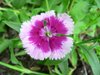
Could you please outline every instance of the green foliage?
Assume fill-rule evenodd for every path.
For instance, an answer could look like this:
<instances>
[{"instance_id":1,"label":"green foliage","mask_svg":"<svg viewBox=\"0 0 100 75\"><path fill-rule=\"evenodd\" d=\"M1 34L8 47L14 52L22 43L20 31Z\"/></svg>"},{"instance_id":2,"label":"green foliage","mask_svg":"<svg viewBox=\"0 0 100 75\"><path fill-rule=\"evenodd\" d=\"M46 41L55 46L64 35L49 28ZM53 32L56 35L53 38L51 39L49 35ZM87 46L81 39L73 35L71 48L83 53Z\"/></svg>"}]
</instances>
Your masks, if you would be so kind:
<instances>
[{"instance_id":1,"label":"green foliage","mask_svg":"<svg viewBox=\"0 0 100 75\"><path fill-rule=\"evenodd\" d=\"M4 66L11 69L12 69L22 73L20 75L28 74L29 75L72 75L73 73L78 67L79 60L83 61L88 64L91 68L93 72L94 75L100 75L100 32L100 0L2 0L2 2L0 5L1 6L0 9L0 57L4 57L2 58L0 58L0 65ZM33 69L34 68L38 66L40 69L42 65L48 67L49 74L42 73L42 71L34 69L35 70L31 69L31 65L30 65L26 63L26 65L22 60L21 62L21 58L27 57L27 55L24 49L23 49L21 41L20 41L18 33L20 32L20 28L22 23L30 19L30 17L38 14L42 12L46 12L48 10L54 10L58 13L67 13L73 18L75 25L74 29L74 33L72 36L74 40L74 47L71 49L73 49L70 54L66 55L66 57L60 60L51 60L47 59L43 61L37 61L32 59L28 61L28 60L24 62L32 62ZM3 56L6 55L10 56L9 57L6 61L8 61L5 63L3 58L7 58ZM8 51L8 54L5 52ZM80 56L80 60L79 58Z\"/></svg>"},{"instance_id":2,"label":"green foliage","mask_svg":"<svg viewBox=\"0 0 100 75\"><path fill-rule=\"evenodd\" d=\"M8 49L9 44L9 40L6 40L6 39L0 42L0 55L7 47Z\"/></svg>"},{"instance_id":3,"label":"green foliage","mask_svg":"<svg viewBox=\"0 0 100 75\"><path fill-rule=\"evenodd\" d=\"M70 12L75 20L76 21L80 21L87 15L89 7L89 2L88 1L80 0L79 1L78 0L76 4L75 4L71 10L71 12Z\"/></svg>"},{"instance_id":4,"label":"green foliage","mask_svg":"<svg viewBox=\"0 0 100 75\"><path fill-rule=\"evenodd\" d=\"M71 53L71 55L70 60L73 66L76 67L78 60L77 52L75 50L75 48L74 48Z\"/></svg>"},{"instance_id":5,"label":"green foliage","mask_svg":"<svg viewBox=\"0 0 100 75\"><path fill-rule=\"evenodd\" d=\"M12 0L12 2L11 2L13 7L14 7L18 9L24 6L26 2L26 0Z\"/></svg>"},{"instance_id":6,"label":"green foliage","mask_svg":"<svg viewBox=\"0 0 100 75\"><path fill-rule=\"evenodd\" d=\"M59 64L59 68L61 71L62 75L68 75L69 74L68 61L66 60L64 61L63 61Z\"/></svg>"},{"instance_id":7,"label":"green foliage","mask_svg":"<svg viewBox=\"0 0 100 75\"><path fill-rule=\"evenodd\" d=\"M9 41L9 45L10 55L10 59L13 64L20 64L16 57L15 56L13 48L13 42L11 41Z\"/></svg>"},{"instance_id":8,"label":"green foliage","mask_svg":"<svg viewBox=\"0 0 100 75\"><path fill-rule=\"evenodd\" d=\"M83 54L90 65L93 71L94 75L99 75L100 73L100 63L98 58L96 54L93 49L94 49L95 45L88 47L85 45L80 45L79 47L83 50ZM95 64L95 65L94 66L94 64Z\"/></svg>"},{"instance_id":9,"label":"green foliage","mask_svg":"<svg viewBox=\"0 0 100 75\"><path fill-rule=\"evenodd\" d=\"M4 21L4 23L10 27L18 32L20 31L20 23L13 22L11 21L12 22L8 21Z\"/></svg>"},{"instance_id":10,"label":"green foliage","mask_svg":"<svg viewBox=\"0 0 100 75\"><path fill-rule=\"evenodd\" d=\"M42 75L49 75L47 74L42 73L34 72L26 68L19 66L15 66L11 65L1 62L0 61L0 65L1 65L5 66L14 70L16 70L23 73L29 74Z\"/></svg>"},{"instance_id":11,"label":"green foliage","mask_svg":"<svg viewBox=\"0 0 100 75\"><path fill-rule=\"evenodd\" d=\"M100 0L95 0L95 1L97 4L98 8L100 8Z\"/></svg>"}]
</instances>

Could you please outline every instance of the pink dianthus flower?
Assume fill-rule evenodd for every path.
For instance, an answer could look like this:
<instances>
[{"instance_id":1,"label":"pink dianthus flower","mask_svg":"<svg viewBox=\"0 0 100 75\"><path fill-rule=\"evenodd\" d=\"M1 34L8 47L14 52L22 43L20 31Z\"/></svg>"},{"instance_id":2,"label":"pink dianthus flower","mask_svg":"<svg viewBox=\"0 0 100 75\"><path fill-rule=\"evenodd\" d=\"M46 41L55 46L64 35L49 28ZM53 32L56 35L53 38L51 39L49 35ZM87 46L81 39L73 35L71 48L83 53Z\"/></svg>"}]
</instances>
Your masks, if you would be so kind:
<instances>
[{"instance_id":1,"label":"pink dianthus flower","mask_svg":"<svg viewBox=\"0 0 100 75\"><path fill-rule=\"evenodd\" d=\"M59 14L56 16L55 12L52 10L45 13L41 13L40 15L33 16L30 21L27 21L22 24L21 27L19 36L20 36L23 46L25 49L28 55L29 54L32 58L40 60L43 60L47 58L52 59L52 60L55 59L55 60L63 58L67 54L71 51L71 47L73 46L73 39L70 37L69 37L65 35L69 35L73 33L74 25L73 21L66 13L60 14Z\"/></svg>"}]
</instances>

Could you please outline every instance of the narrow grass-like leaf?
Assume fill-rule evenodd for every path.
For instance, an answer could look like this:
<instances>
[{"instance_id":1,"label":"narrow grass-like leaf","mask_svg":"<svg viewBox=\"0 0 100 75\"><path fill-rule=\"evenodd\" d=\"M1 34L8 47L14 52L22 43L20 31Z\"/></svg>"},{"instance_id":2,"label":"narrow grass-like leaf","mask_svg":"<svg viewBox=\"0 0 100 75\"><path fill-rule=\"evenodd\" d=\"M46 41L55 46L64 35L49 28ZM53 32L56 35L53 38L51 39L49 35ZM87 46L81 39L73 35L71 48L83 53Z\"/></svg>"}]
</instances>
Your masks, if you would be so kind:
<instances>
[{"instance_id":1,"label":"narrow grass-like leaf","mask_svg":"<svg viewBox=\"0 0 100 75\"><path fill-rule=\"evenodd\" d=\"M77 45L83 44L91 42L95 42L99 40L100 40L100 35L96 36L98 37L94 37L84 41L82 41L78 43L75 44Z\"/></svg>"},{"instance_id":2,"label":"narrow grass-like leaf","mask_svg":"<svg viewBox=\"0 0 100 75\"><path fill-rule=\"evenodd\" d=\"M11 40L9 43L10 56L10 59L13 64L21 64L17 59L15 56L13 48L13 44Z\"/></svg>"},{"instance_id":3,"label":"narrow grass-like leaf","mask_svg":"<svg viewBox=\"0 0 100 75\"><path fill-rule=\"evenodd\" d=\"M21 51L15 54L15 56L21 56L26 54L27 53L23 50L24 51Z\"/></svg>"},{"instance_id":4,"label":"narrow grass-like leaf","mask_svg":"<svg viewBox=\"0 0 100 75\"><path fill-rule=\"evenodd\" d=\"M85 46L87 45L79 45L79 46L83 51L84 56L85 54L86 59L90 65L94 74L95 75L100 75L100 63L98 58L96 54L93 49L93 47L90 47L92 48Z\"/></svg>"},{"instance_id":5,"label":"narrow grass-like leaf","mask_svg":"<svg viewBox=\"0 0 100 75\"><path fill-rule=\"evenodd\" d=\"M73 66L76 67L78 59L77 54L74 48L73 49L71 53L71 57L70 60Z\"/></svg>"},{"instance_id":6,"label":"narrow grass-like leaf","mask_svg":"<svg viewBox=\"0 0 100 75\"><path fill-rule=\"evenodd\" d=\"M48 75L48 74L36 72L30 70L26 68L24 68L20 66L15 66L2 62L0 62L0 65L4 66L17 71L28 74L41 75Z\"/></svg>"}]
</instances>

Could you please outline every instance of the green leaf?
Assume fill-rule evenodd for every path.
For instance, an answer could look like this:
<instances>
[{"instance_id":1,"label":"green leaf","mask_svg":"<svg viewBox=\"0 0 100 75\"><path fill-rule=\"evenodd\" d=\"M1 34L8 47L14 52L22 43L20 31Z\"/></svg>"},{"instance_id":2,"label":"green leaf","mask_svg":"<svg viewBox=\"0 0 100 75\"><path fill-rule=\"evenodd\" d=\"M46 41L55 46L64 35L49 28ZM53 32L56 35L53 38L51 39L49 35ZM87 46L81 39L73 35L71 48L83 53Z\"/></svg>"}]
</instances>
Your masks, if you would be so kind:
<instances>
[{"instance_id":1,"label":"green leaf","mask_svg":"<svg viewBox=\"0 0 100 75\"><path fill-rule=\"evenodd\" d=\"M62 75L60 71L59 70L58 66L55 66L54 71L56 74L57 75Z\"/></svg>"},{"instance_id":2,"label":"green leaf","mask_svg":"<svg viewBox=\"0 0 100 75\"><path fill-rule=\"evenodd\" d=\"M85 22L83 21L79 21L75 23L76 27L75 25L75 30L74 34L78 34L83 31L85 31L85 30L87 27Z\"/></svg>"},{"instance_id":3,"label":"green leaf","mask_svg":"<svg viewBox=\"0 0 100 75\"><path fill-rule=\"evenodd\" d=\"M100 40L100 35L98 35L98 36L90 38L90 39L83 41L76 43L76 45L79 45L92 42L96 42Z\"/></svg>"},{"instance_id":4,"label":"green leaf","mask_svg":"<svg viewBox=\"0 0 100 75\"><path fill-rule=\"evenodd\" d=\"M45 11L45 9L40 7L41 8L36 8L33 10L31 10L32 14L31 12L31 16L34 15L36 15L40 12Z\"/></svg>"},{"instance_id":5,"label":"green leaf","mask_svg":"<svg viewBox=\"0 0 100 75\"><path fill-rule=\"evenodd\" d=\"M97 55L100 56L100 47L99 42L96 46L95 50L96 48L96 51Z\"/></svg>"},{"instance_id":6,"label":"green leaf","mask_svg":"<svg viewBox=\"0 0 100 75\"><path fill-rule=\"evenodd\" d=\"M61 3L61 0L57 0L56 2L56 0L52 1L53 0L48 0L49 5L50 9L52 9L60 3Z\"/></svg>"},{"instance_id":7,"label":"green leaf","mask_svg":"<svg viewBox=\"0 0 100 75\"><path fill-rule=\"evenodd\" d=\"M21 22L26 21L29 19L28 12L25 10L20 9L22 10L19 14Z\"/></svg>"},{"instance_id":8,"label":"green leaf","mask_svg":"<svg viewBox=\"0 0 100 75\"><path fill-rule=\"evenodd\" d=\"M7 21L2 21L11 28L17 31L18 33L20 30L20 28L21 24L19 23Z\"/></svg>"},{"instance_id":9,"label":"green leaf","mask_svg":"<svg viewBox=\"0 0 100 75\"><path fill-rule=\"evenodd\" d=\"M0 53L2 53L9 45L9 40L2 40L4 41L0 42Z\"/></svg>"},{"instance_id":10,"label":"green leaf","mask_svg":"<svg viewBox=\"0 0 100 75\"><path fill-rule=\"evenodd\" d=\"M6 4L11 7L12 7L11 2L13 0L4 0L5 4Z\"/></svg>"},{"instance_id":11,"label":"green leaf","mask_svg":"<svg viewBox=\"0 0 100 75\"><path fill-rule=\"evenodd\" d=\"M49 74L41 73L37 72L29 70L29 69L19 66L14 65L16 66L12 65L2 62L0 62L0 65L4 66L17 71L28 74L29 74L42 75L47 75Z\"/></svg>"},{"instance_id":12,"label":"green leaf","mask_svg":"<svg viewBox=\"0 0 100 75\"><path fill-rule=\"evenodd\" d=\"M12 5L16 8L18 9L24 6L26 2L26 0L12 0Z\"/></svg>"},{"instance_id":13,"label":"green leaf","mask_svg":"<svg viewBox=\"0 0 100 75\"><path fill-rule=\"evenodd\" d=\"M10 59L13 64L21 64L17 59L15 56L13 46L13 42L11 41L9 41L9 45L10 55Z\"/></svg>"},{"instance_id":14,"label":"green leaf","mask_svg":"<svg viewBox=\"0 0 100 75\"><path fill-rule=\"evenodd\" d=\"M63 61L63 59L61 60L51 60L47 59L43 61L39 61L38 64L47 65L57 65Z\"/></svg>"},{"instance_id":15,"label":"green leaf","mask_svg":"<svg viewBox=\"0 0 100 75\"><path fill-rule=\"evenodd\" d=\"M65 58L58 60L50 60L48 59L44 61L44 64L47 65L57 65L66 60L69 58L69 54L67 54Z\"/></svg>"},{"instance_id":16,"label":"green leaf","mask_svg":"<svg viewBox=\"0 0 100 75\"><path fill-rule=\"evenodd\" d=\"M68 64L68 60L66 60L62 62L58 65L60 70L61 70L62 75L68 75L69 71Z\"/></svg>"},{"instance_id":17,"label":"green leaf","mask_svg":"<svg viewBox=\"0 0 100 75\"><path fill-rule=\"evenodd\" d=\"M52 0L51 1L49 0L50 5L50 9L56 10L59 14L60 13L65 12L68 8L70 1L71 0L61 0L55 1L57 0L52 1ZM59 4L59 5L58 6L58 4ZM54 7L55 7L55 8L54 9Z\"/></svg>"},{"instance_id":18,"label":"green leaf","mask_svg":"<svg viewBox=\"0 0 100 75\"><path fill-rule=\"evenodd\" d=\"M61 5L55 7L55 9L57 12L58 13L62 13L63 9L63 4L59 4Z\"/></svg>"},{"instance_id":19,"label":"green leaf","mask_svg":"<svg viewBox=\"0 0 100 75\"><path fill-rule=\"evenodd\" d=\"M87 30L84 30L88 27L86 26L85 22L81 21L77 21L75 24L74 33L74 40L77 42L81 41L80 37L79 39L79 34Z\"/></svg>"},{"instance_id":20,"label":"green leaf","mask_svg":"<svg viewBox=\"0 0 100 75\"><path fill-rule=\"evenodd\" d=\"M88 11L89 5L88 1L82 0L81 0L77 1L77 2L73 7L70 12L70 13L73 17L75 21L81 20L86 16Z\"/></svg>"},{"instance_id":21,"label":"green leaf","mask_svg":"<svg viewBox=\"0 0 100 75\"><path fill-rule=\"evenodd\" d=\"M1 21L3 13L0 11L0 21Z\"/></svg>"},{"instance_id":22,"label":"green leaf","mask_svg":"<svg viewBox=\"0 0 100 75\"><path fill-rule=\"evenodd\" d=\"M97 22L97 26L99 26L100 28L100 17L98 17Z\"/></svg>"},{"instance_id":23,"label":"green leaf","mask_svg":"<svg viewBox=\"0 0 100 75\"><path fill-rule=\"evenodd\" d=\"M77 54L74 48L71 53L71 62L74 67L76 67L78 59Z\"/></svg>"},{"instance_id":24,"label":"green leaf","mask_svg":"<svg viewBox=\"0 0 100 75\"><path fill-rule=\"evenodd\" d=\"M5 27L4 23L1 22L0 25L0 32L5 32L5 28L3 27Z\"/></svg>"},{"instance_id":25,"label":"green leaf","mask_svg":"<svg viewBox=\"0 0 100 75\"><path fill-rule=\"evenodd\" d=\"M8 8L1 8L2 10L3 12L4 10L2 18L5 20L16 22L20 22L18 16L17 12L19 12L17 10L13 10Z\"/></svg>"},{"instance_id":26,"label":"green leaf","mask_svg":"<svg viewBox=\"0 0 100 75\"><path fill-rule=\"evenodd\" d=\"M12 40L14 49L15 48L22 48L22 42L21 42L19 37L14 38Z\"/></svg>"},{"instance_id":27,"label":"green leaf","mask_svg":"<svg viewBox=\"0 0 100 75\"><path fill-rule=\"evenodd\" d=\"M71 0L61 0L62 2L63 7L62 12L66 12L64 11L68 10L69 5Z\"/></svg>"},{"instance_id":28,"label":"green leaf","mask_svg":"<svg viewBox=\"0 0 100 75\"><path fill-rule=\"evenodd\" d=\"M100 8L100 0L95 0L95 1L97 4L98 8Z\"/></svg>"},{"instance_id":29,"label":"green leaf","mask_svg":"<svg viewBox=\"0 0 100 75\"><path fill-rule=\"evenodd\" d=\"M91 26L88 30L87 36L88 35L92 37L96 36L95 35L96 29L96 24L92 25Z\"/></svg>"},{"instance_id":30,"label":"green leaf","mask_svg":"<svg viewBox=\"0 0 100 75\"><path fill-rule=\"evenodd\" d=\"M26 54L25 50L23 50L15 54L15 56L21 56L26 55Z\"/></svg>"},{"instance_id":31,"label":"green leaf","mask_svg":"<svg viewBox=\"0 0 100 75\"><path fill-rule=\"evenodd\" d=\"M98 58L96 54L93 49L94 49L95 46L88 47L85 45L79 45L79 46L83 51L83 53L91 67L94 74L95 75L100 75L100 63Z\"/></svg>"}]
</instances>

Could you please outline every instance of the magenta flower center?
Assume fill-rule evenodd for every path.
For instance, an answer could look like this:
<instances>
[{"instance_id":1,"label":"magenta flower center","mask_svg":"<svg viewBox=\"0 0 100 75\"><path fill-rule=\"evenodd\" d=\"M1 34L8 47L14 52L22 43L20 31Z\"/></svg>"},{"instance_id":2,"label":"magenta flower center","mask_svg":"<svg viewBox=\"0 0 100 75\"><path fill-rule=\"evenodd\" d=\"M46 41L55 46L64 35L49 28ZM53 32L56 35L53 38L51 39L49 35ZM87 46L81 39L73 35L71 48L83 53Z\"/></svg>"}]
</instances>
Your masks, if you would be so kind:
<instances>
[{"instance_id":1,"label":"magenta flower center","mask_svg":"<svg viewBox=\"0 0 100 75\"><path fill-rule=\"evenodd\" d=\"M44 51L42 52L48 52L48 50L54 51L55 50L61 49L61 48L63 41L67 40L67 37L65 36L58 36L58 34L62 34L66 35L67 31L66 27L64 27L66 26L62 24L64 23L57 18L57 17L52 16L48 18L45 18L45 19L41 21L38 20L34 23L36 24L32 26L32 30L30 31L30 35L29 39L31 43L35 44L37 47L42 48L40 49Z\"/></svg>"}]
</instances>

